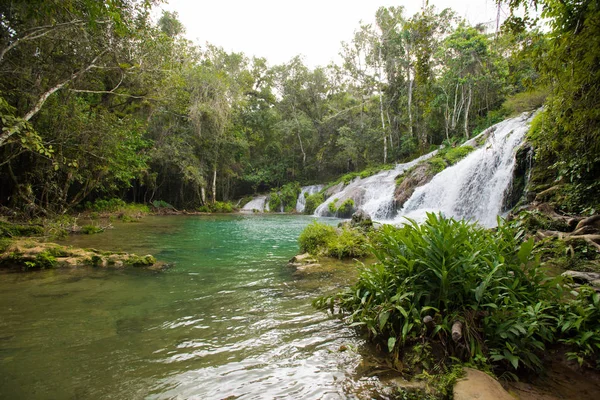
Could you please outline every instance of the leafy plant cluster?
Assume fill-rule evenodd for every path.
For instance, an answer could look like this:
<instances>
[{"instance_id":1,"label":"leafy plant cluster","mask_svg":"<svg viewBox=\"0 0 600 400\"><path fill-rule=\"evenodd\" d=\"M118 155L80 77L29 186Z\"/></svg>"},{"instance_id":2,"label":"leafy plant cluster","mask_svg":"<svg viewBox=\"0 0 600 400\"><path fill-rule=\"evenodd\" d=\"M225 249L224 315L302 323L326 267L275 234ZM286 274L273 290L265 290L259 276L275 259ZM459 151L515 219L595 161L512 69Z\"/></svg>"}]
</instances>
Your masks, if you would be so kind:
<instances>
[{"instance_id":1,"label":"leafy plant cluster","mask_svg":"<svg viewBox=\"0 0 600 400\"><path fill-rule=\"evenodd\" d=\"M384 226L372 239L372 251L378 261L376 265L364 267L357 283L346 291L335 296L318 299L315 303L318 307L335 309L348 316L353 326L361 327L375 342L383 344L394 358L401 358L406 349L418 343L431 343L444 358L453 357L478 364L490 364L496 368L507 371L542 369L541 357L548 346L560 342L573 346L569 357L595 367L600 353L600 306L598 294L586 289L571 294L565 291L560 278L551 278L544 272L533 252L533 240L521 242L522 234L500 220L496 231L490 231L469 223L429 213L427 220L420 225L413 221L402 227ZM453 338L453 327L459 324L461 336Z\"/></svg>"},{"instance_id":2,"label":"leafy plant cluster","mask_svg":"<svg viewBox=\"0 0 600 400\"><path fill-rule=\"evenodd\" d=\"M296 182L292 182L283 186L277 190L273 190L270 195L269 200L269 209L273 212L277 212L281 211L286 212L292 212L295 208L298 197L301 191L300 183Z\"/></svg>"},{"instance_id":3,"label":"leafy plant cluster","mask_svg":"<svg viewBox=\"0 0 600 400\"><path fill-rule=\"evenodd\" d=\"M354 200L350 198L345 200L338 205L338 199L334 198L328 205L328 209L330 213L337 217L342 218L347 218L351 216L354 210L355 204Z\"/></svg>"},{"instance_id":4,"label":"leafy plant cluster","mask_svg":"<svg viewBox=\"0 0 600 400\"><path fill-rule=\"evenodd\" d=\"M331 226L314 221L307 226L299 236L299 240L300 251L316 255L323 255L338 258L358 258L363 257L368 254L367 246L368 240L364 232L358 229L354 229L347 227L337 229Z\"/></svg>"},{"instance_id":5,"label":"leafy plant cluster","mask_svg":"<svg viewBox=\"0 0 600 400\"><path fill-rule=\"evenodd\" d=\"M232 203L228 202L223 202L217 201L213 203L208 203L202 206L198 207L198 212L217 213L229 213L234 212L235 208Z\"/></svg>"},{"instance_id":6,"label":"leafy plant cluster","mask_svg":"<svg viewBox=\"0 0 600 400\"><path fill-rule=\"evenodd\" d=\"M322 204L325 200L324 195L322 192L318 192L311 195L306 194L305 192L305 203L304 214L311 215L312 215L318 206Z\"/></svg>"}]
</instances>

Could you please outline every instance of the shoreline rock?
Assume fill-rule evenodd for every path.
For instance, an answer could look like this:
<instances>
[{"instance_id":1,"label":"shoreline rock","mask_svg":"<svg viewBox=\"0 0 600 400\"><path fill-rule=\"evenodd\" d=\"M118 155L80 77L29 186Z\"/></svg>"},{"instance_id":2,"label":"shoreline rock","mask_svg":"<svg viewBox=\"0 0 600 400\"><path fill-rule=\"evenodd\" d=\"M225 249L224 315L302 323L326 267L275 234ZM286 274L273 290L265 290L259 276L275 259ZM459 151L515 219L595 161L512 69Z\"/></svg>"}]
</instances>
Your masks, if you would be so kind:
<instances>
[{"instance_id":1,"label":"shoreline rock","mask_svg":"<svg viewBox=\"0 0 600 400\"><path fill-rule=\"evenodd\" d=\"M163 270L169 266L165 263L159 262L151 255L140 256L132 253L102 251L95 249L89 249L75 248L71 246L64 246L50 242L42 242L30 239L14 239L0 255L0 269L8 269L26 271L38 270L43 269L93 267L122 269L129 267L144 268L152 270Z\"/></svg>"}]
</instances>

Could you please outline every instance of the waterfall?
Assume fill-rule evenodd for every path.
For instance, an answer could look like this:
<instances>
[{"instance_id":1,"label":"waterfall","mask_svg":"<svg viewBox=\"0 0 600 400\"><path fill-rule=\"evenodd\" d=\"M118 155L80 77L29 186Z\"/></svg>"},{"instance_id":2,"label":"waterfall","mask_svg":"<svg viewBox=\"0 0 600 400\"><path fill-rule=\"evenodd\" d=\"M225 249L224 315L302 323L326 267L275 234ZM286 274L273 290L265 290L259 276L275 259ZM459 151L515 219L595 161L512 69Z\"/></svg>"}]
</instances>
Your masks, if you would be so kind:
<instances>
[{"instance_id":1,"label":"waterfall","mask_svg":"<svg viewBox=\"0 0 600 400\"><path fill-rule=\"evenodd\" d=\"M269 211L267 199L267 195L262 195L254 198L249 202L244 205L241 210L242 211L247 211L252 212L255 210L259 210L257 211L262 212Z\"/></svg>"},{"instance_id":2,"label":"waterfall","mask_svg":"<svg viewBox=\"0 0 600 400\"><path fill-rule=\"evenodd\" d=\"M427 212L440 212L449 217L474 220L486 227L494 227L497 223L496 218L502 211L502 206L506 191L510 184L515 164L515 154L529 128L529 123L533 117L532 113L503 121L490 129L490 134L485 144L471 153L461 161L438 174L427 184L416 189L392 223L403 223L406 217L420 221L424 219Z\"/></svg>"},{"instance_id":3,"label":"waterfall","mask_svg":"<svg viewBox=\"0 0 600 400\"><path fill-rule=\"evenodd\" d=\"M301 188L301 191L298 197L296 207L296 212L303 213L305 208L306 202L306 196L311 195L317 193L323 189L324 185L312 185L310 186L305 186Z\"/></svg>"},{"instance_id":4,"label":"waterfall","mask_svg":"<svg viewBox=\"0 0 600 400\"><path fill-rule=\"evenodd\" d=\"M331 194L329 198L316 209L314 215L317 216L326 216L330 215L329 208L329 204L337 199L337 205L341 204L348 199L352 199L355 204L355 209L362 209L371 215L373 219L379 220L390 219L395 215L394 193L395 187L395 181L398 176L411 167L424 160L433 156L438 151L434 151L409 162L402 164L397 164L394 169L382 171L372 176L363 179L356 178L338 192Z\"/></svg>"}]
</instances>

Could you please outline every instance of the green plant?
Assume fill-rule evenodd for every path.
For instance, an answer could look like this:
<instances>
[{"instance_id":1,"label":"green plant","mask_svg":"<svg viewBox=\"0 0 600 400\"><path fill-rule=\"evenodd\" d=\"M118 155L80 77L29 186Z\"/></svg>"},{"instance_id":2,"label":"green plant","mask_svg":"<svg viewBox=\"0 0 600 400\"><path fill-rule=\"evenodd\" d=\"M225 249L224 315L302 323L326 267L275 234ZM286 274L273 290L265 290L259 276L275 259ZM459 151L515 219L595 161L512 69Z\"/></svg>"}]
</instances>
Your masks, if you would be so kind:
<instances>
[{"instance_id":1,"label":"green plant","mask_svg":"<svg viewBox=\"0 0 600 400\"><path fill-rule=\"evenodd\" d=\"M81 228L81 232L85 234L93 234L100 233L104 231L104 229L98 226L94 225L85 225Z\"/></svg>"},{"instance_id":2,"label":"green plant","mask_svg":"<svg viewBox=\"0 0 600 400\"><path fill-rule=\"evenodd\" d=\"M336 236L336 230L331 226L313 221L303 230L299 237L299 241L300 251L315 254L319 253L324 248L326 248L331 239Z\"/></svg>"},{"instance_id":3,"label":"green plant","mask_svg":"<svg viewBox=\"0 0 600 400\"><path fill-rule=\"evenodd\" d=\"M269 197L269 210L272 212L279 212L281 208L281 204L282 204L281 198L277 192L273 191L272 191Z\"/></svg>"},{"instance_id":4,"label":"green plant","mask_svg":"<svg viewBox=\"0 0 600 400\"><path fill-rule=\"evenodd\" d=\"M349 198L350 199L347 199L337 208L336 215L341 218L347 218L351 216L354 210L355 203L353 199Z\"/></svg>"},{"instance_id":5,"label":"green plant","mask_svg":"<svg viewBox=\"0 0 600 400\"><path fill-rule=\"evenodd\" d=\"M335 236L328 237L325 253L329 256L341 259L344 258L360 258L366 256L368 253L366 236L360 230L344 227L340 232L336 232Z\"/></svg>"},{"instance_id":6,"label":"green plant","mask_svg":"<svg viewBox=\"0 0 600 400\"><path fill-rule=\"evenodd\" d=\"M436 174L444 170L447 166L446 162L442 156L435 156L426 161L431 167L432 173Z\"/></svg>"},{"instance_id":7,"label":"green plant","mask_svg":"<svg viewBox=\"0 0 600 400\"><path fill-rule=\"evenodd\" d=\"M175 208L170 204L165 201L161 200L154 200L152 203L153 207L157 208L158 209L165 209L163 208L174 210Z\"/></svg>"},{"instance_id":8,"label":"green plant","mask_svg":"<svg viewBox=\"0 0 600 400\"><path fill-rule=\"evenodd\" d=\"M426 221L420 225L413 221L402 227L385 226L372 237L372 251L379 263L363 268L356 284L346 291L335 296L320 299L314 303L323 308L337 304L339 312L347 312L353 325L363 328L373 340L384 344L391 354L400 355L401 349L419 342L424 337L443 346L447 354L466 361L488 360L498 367L506 369L541 369L539 357L548 343L553 343L561 336L556 333L556 320L561 313L557 305L562 294L560 279L547 277L533 253L533 240L521 242L523 232L500 221L496 231L489 231L475 225L429 213ZM452 326L459 323L461 334L456 340L451 338ZM431 317L434 327L427 327L423 321L426 316Z\"/></svg>"},{"instance_id":9,"label":"green plant","mask_svg":"<svg viewBox=\"0 0 600 400\"><path fill-rule=\"evenodd\" d=\"M329 212L335 215L335 213L337 212L338 206L337 208L337 203L338 199L336 198L335 198L328 204L328 208Z\"/></svg>"},{"instance_id":10,"label":"green plant","mask_svg":"<svg viewBox=\"0 0 600 400\"><path fill-rule=\"evenodd\" d=\"M471 146L463 145L464 146L459 146L451 148L445 153L444 157L447 162L451 165L455 164L475 149Z\"/></svg>"},{"instance_id":11,"label":"green plant","mask_svg":"<svg viewBox=\"0 0 600 400\"><path fill-rule=\"evenodd\" d=\"M309 215L313 214L317 207L324 202L324 195L321 193L317 193L310 195L306 196L305 201L305 205L304 214L308 214Z\"/></svg>"}]
</instances>

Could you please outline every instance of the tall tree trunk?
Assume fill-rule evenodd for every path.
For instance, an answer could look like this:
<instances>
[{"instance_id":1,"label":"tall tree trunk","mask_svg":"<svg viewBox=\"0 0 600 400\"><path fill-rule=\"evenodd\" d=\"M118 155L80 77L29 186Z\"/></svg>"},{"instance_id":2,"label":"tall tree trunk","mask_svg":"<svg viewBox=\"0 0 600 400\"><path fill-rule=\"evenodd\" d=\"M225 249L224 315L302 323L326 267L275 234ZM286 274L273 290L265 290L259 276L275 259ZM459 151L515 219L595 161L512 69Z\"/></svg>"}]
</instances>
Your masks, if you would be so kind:
<instances>
[{"instance_id":1,"label":"tall tree trunk","mask_svg":"<svg viewBox=\"0 0 600 400\"><path fill-rule=\"evenodd\" d=\"M469 120L469 112L471 104L472 98L472 88L470 83L468 86L468 92L467 103L465 109L464 128L465 134L465 136L468 140L469 136L468 126Z\"/></svg>"},{"instance_id":2,"label":"tall tree trunk","mask_svg":"<svg viewBox=\"0 0 600 400\"><path fill-rule=\"evenodd\" d=\"M295 104L292 103L293 112L294 114L294 118L296 122L297 128L297 138L298 136L301 152L303 157L302 166L305 167L306 159L306 154L304 150L303 143L301 138L300 129L300 124L298 119L297 116Z\"/></svg>"},{"instance_id":3,"label":"tall tree trunk","mask_svg":"<svg viewBox=\"0 0 600 400\"><path fill-rule=\"evenodd\" d=\"M216 195L217 191L216 187L217 173L217 166L215 163L213 172L212 191L212 199L213 205L216 201Z\"/></svg>"},{"instance_id":4,"label":"tall tree trunk","mask_svg":"<svg viewBox=\"0 0 600 400\"><path fill-rule=\"evenodd\" d=\"M412 106L412 102L413 82L411 77L410 68L409 66L407 69L408 91L408 101L407 101L409 124L409 132L412 137L414 135L413 128Z\"/></svg>"}]
</instances>

